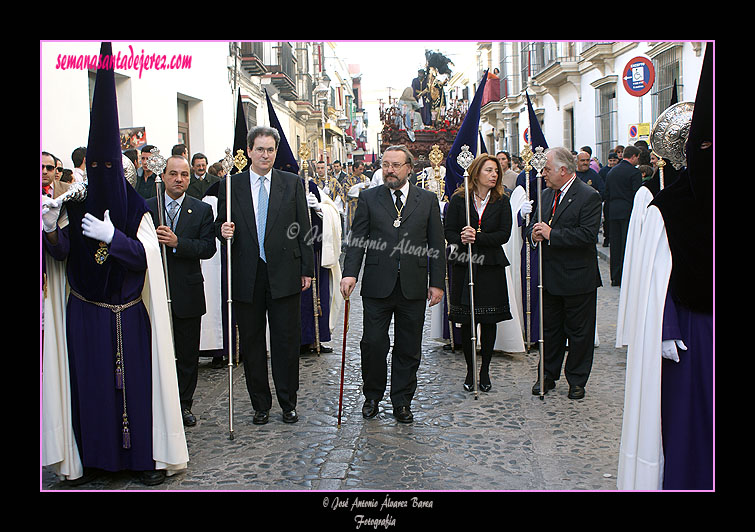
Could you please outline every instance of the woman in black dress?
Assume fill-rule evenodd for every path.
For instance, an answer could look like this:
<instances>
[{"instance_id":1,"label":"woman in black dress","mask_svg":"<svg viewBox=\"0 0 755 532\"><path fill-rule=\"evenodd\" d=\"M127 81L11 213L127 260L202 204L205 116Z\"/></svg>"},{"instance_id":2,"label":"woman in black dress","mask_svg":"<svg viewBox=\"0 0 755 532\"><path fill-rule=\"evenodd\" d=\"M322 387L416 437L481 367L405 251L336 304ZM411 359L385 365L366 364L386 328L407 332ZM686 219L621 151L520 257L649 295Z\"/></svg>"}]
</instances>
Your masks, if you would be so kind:
<instances>
[{"instance_id":1,"label":"woman in black dress","mask_svg":"<svg viewBox=\"0 0 755 532\"><path fill-rule=\"evenodd\" d=\"M499 161L493 155L483 154L475 159L468 169L470 188L469 194L470 224L466 224L465 192L463 183L451 197L445 219L445 237L451 248L448 264L452 270L450 291L449 321L462 324L462 344L467 366L464 389L472 392L475 372L472 362L471 323L470 316L468 243L472 242L472 252L475 310L475 321L481 328L480 342L482 362L479 377L480 390L488 392L492 387L489 375L489 369L496 337L496 324L501 321L512 319L508 297L505 268L509 263L501 246L509 240L512 227L512 215L509 199L504 190L501 180L503 172Z\"/></svg>"}]
</instances>

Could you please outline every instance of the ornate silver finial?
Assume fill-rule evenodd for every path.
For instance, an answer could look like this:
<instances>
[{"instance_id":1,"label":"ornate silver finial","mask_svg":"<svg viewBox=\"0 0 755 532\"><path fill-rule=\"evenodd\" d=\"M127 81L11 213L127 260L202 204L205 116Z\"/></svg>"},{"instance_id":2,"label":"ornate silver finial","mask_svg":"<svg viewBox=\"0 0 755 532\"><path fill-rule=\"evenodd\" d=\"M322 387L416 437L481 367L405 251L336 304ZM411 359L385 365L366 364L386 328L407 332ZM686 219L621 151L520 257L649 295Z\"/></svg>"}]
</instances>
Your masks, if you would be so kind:
<instances>
[{"instance_id":1,"label":"ornate silver finial","mask_svg":"<svg viewBox=\"0 0 755 532\"><path fill-rule=\"evenodd\" d=\"M471 165L474 160L474 156L469 150L469 145L463 145L460 153L457 158L457 162L466 173L468 167Z\"/></svg>"},{"instance_id":2,"label":"ornate silver finial","mask_svg":"<svg viewBox=\"0 0 755 532\"><path fill-rule=\"evenodd\" d=\"M147 161L147 168L158 176L161 176L167 164L166 159L160 155L160 150L157 148L153 148L150 152L151 154Z\"/></svg>"},{"instance_id":3,"label":"ornate silver finial","mask_svg":"<svg viewBox=\"0 0 755 532\"><path fill-rule=\"evenodd\" d=\"M81 202L85 200L87 195L87 184L80 182L72 182L66 192L60 195L56 200L60 204L68 202Z\"/></svg>"},{"instance_id":4,"label":"ornate silver finial","mask_svg":"<svg viewBox=\"0 0 755 532\"><path fill-rule=\"evenodd\" d=\"M547 157L544 152L544 148L541 146L535 147L535 152L533 156L531 161L532 167L537 169L538 175L545 166L547 162Z\"/></svg>"},{"instance_id":5,"label":"ornate silver finial","mask_svg":"<svg viewBox=\"0 0 755 532\"><path fill-rule=\"evenodd\" d=\"M652 149L658 157L668 159L677 170L686 165L685 149L694 109L694 102L684 101L668 107L658 118L652 128L649 141Z\"/></svg>"},{"instance_id":6,"label":"ornate silver finial","mask_svg":"<svg viewBox=\"0 0 755 532\"><path fill-rule=\"evenodd\" d=\"M124 171L124 176L128 183L133 187L135 187L137 177L136 170L132 162L126 155L122 155L122 163Z\"/></svg>"},{"instance_id":7,"label":"ornate silver finial","mask_svg":"<svg viewBox=\"0 0 755 532\"><path fill-rule=\"evenodd\" d=\"M221 162L222 169L223 173L223 176L227 176L233 166L233 160L232 151L230 148L226 148L225 152L225 156Z\"/></svg>"}]
</instances>

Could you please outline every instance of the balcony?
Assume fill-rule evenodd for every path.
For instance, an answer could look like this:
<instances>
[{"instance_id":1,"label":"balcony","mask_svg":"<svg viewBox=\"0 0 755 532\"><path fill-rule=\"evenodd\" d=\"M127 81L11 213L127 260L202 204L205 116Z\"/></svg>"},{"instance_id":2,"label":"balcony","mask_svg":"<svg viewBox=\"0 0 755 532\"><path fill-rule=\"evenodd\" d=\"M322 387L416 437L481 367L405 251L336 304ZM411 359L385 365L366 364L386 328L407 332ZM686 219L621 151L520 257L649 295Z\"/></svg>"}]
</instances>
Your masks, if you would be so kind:
<instances>
[{"instance_id":1,"label":"balcony","mask_svg":"<svg viewBox=\"0 0 755 532\"><path fill-rule=\"evenodd\" d=\"M258 42L241 42L240 47L241 67L251 76L258 76L267 73L267 69L265 65L265 50L264 43Z\"/></svg>"},{"instance_id":2,"label":"balcony","mask_svg":"<svg viewBox=\"0 0 755 532\"><path fill-rule=\"evenodd\" d=\"M273 43L269 42L240 42L242 68L251 76L259 76L269 81L278 91L281 99L288 101L296 101L298 97L295 80L296 72L296 63L290 43L286 42Z\"/></svg>"}]
</instances>

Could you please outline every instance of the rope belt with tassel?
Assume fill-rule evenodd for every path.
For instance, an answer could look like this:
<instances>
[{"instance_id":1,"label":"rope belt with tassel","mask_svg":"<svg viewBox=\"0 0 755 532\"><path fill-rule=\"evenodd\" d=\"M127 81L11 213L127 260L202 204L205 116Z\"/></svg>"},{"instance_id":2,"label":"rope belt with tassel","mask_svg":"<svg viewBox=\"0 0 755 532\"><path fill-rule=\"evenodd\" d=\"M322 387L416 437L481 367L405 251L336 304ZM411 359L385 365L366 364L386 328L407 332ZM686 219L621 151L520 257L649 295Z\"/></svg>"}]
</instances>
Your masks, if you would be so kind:
<instances>
[{"instance_id":1,"label":"rope belt with tassel","mask_svg":"<svg viewBox=\"0 0 755 532\"><path fill-rule=\"evenodd\" d=\"M80 300L97 306L111 310L116 316L116 334L117 338L116 357L115 361L116 365L115 373L116 389L122 390L123 398L123 448L128 450L131 446L131 441L126 402L125 372L125 368L123 352L123 341L121 312L137 304L142 301L141 295L136 299L127 303L116 305L99 302L91 301L87 299L73 290L70 292Z\"/></svg>"}]
</instances>

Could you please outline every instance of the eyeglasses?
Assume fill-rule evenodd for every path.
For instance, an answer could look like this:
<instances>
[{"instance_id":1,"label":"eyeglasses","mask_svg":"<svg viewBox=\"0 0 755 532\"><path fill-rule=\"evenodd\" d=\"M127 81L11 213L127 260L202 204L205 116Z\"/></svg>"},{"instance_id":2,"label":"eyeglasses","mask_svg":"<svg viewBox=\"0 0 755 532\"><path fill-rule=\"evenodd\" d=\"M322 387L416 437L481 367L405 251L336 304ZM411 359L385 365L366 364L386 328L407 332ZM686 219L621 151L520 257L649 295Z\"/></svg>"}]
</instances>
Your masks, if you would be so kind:
<instances>
[{"instance_id":1,"label":"eyeglasses","mask_svg":"<svg viewBox=\"0 0 755 532\"><path fill-rule=\"evenodd\" d=\"M51 172L56 169L55 165L48 165L42 164L41 167L42 170L46 170L49 172Z\"/></svg>"},{"instance_id":2,"label":"eyeglasses","mask_svg":"<svg viewBox=\"0 0 755 532\"><path fill-rule=\"evenodd\" d=\"M390 169L396 171L402 167L404 165L409 163L403 162L405 163L388 163L384 162L383 164L382 162L382 170L386 170Z\"/></svg>"},{"instance_id":3,"label":"eyeglasses","mask_svg":"<svg viewBox=\"0 0 755 532\"><path fill-rule=\"evenodd\" d=\"M267 154L271 155L275 153L276 149L277 148L272 148L256 147L253 151L261 155L262 154L266 152Z\"/></svg>"}]
</instances>

